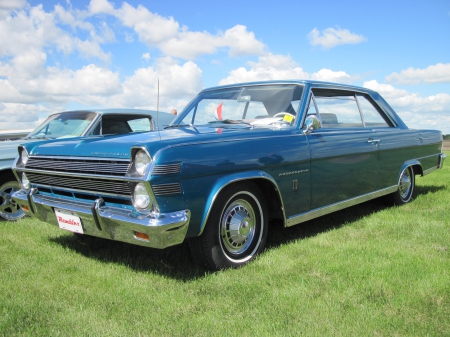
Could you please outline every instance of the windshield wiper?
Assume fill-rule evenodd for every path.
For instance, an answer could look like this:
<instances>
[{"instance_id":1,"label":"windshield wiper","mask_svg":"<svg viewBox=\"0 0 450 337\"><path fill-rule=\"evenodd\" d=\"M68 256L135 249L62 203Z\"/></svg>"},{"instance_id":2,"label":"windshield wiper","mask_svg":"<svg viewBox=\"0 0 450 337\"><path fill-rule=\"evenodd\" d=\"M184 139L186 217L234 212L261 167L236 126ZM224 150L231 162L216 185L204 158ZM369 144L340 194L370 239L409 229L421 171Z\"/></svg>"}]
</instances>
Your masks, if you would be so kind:
<instances>
[{"instance_id":1,"label":"windshield wiper","mask_svg":"<svg viewBox=\"0 0 450 337\"><path fill-rule=\"evenodd\" d=\"M193 127L193 125L187 124L174 124L166 126L162 129L176 128L183 127Z\"/></svg>"},{"instance_id":2,"label":"windshield wiper","mask_svg":"<svg viewBox=\"0 0 450 337\"><path fill-rule=\"evenodd\" d=\"M227 119L223 120L219 120L207 122L210 124L243 124L251 125L251 124L242 120L234 120Z\"/></svg>"},{"instance_id":3,"label":"windshield wiper","mask_svg":"<svg viewBox=\"0 0 450 337\"><path fill-rule=\"evenodd\" d=\"M26 139L45 139L49 140L50 139L54 139L43 135L37 135L35 136L31 136L23 138Z\"/></svg>"}]
</instances>

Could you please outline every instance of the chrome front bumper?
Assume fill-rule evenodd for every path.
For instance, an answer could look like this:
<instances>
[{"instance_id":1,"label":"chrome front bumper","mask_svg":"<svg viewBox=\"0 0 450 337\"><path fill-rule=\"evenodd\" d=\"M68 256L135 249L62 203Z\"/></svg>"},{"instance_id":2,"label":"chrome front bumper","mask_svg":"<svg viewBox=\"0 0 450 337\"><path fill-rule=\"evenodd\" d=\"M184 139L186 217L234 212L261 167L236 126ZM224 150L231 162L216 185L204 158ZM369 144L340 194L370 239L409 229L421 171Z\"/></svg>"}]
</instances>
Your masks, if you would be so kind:
<instances>
[{"instance_id":1,"label":"chrome front bumper","mask_svg":"<svg viewBox=\"0 0 450 337\"><path fill-rule=\"evenodd\" d=\"M23 189L13 194L13 198L22 208L26 214L57 226L58 222L55 213L56 209L76 214L81 220L84 234L144 246L156 248L164 248L182 243L185 238L190 219L190 210L154 215L143 215L124 208L107 206L102 199L97 199L92 203L80 201L67 200L39 194L38 189L32 188L27 194ZM143 239L141 233L147 234L149 239Z\"/></svg>"}]
</instances>

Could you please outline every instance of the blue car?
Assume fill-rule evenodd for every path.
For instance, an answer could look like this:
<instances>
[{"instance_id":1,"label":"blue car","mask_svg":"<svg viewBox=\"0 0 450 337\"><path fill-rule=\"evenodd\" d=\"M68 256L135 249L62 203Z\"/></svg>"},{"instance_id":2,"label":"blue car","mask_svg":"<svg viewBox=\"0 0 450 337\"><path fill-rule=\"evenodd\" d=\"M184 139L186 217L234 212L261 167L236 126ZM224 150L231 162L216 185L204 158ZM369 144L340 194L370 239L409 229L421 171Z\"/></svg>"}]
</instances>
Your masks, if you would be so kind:
<instances>
[{"instance_id":1,"label":"blue car","mask_svg":"<svg viewBox=\"0 0 450 337\"><path fill-rule=\"evenodd\" d=\"M377 93L368 89L346 85L309 81L272 81L238 84L205 89L187 105L169 126L157 132L25 144L21 146L13 169L23 189L13 194L13 198L25 213L75 233L79 236L88 235L150 247L163 248L187 241L195 261L211 270L242 266L250 261L263 250L272 220L280 221L287 227L375 198L384 197L393 204L402 205L414 199L415 176L424 176L442 167L445 156L442 152L442 135L440 131L409 129L383 98Z\"/></svg>"},{"instance_id":2,"label":"blue car","mask_svg":"<svg viewBox=\"0 0 450 337\"><path fill-rule=\"evenodd\" d=\"M166 125L170 124L174 116L168 113L136 109L102 109L98 110L68 111L51 114L43 123L33 130L24 135L24 138L12 141L0 141L0 219L16 221L26 215L15 202L11 199L11 194L21 188L14 176L11 169L15 158L17 154L18 145L44 139L48 140L53 139L71 138L75 137L106 136L111 134L141 132L150 131L154 130L157 126L162 129ZM11 133L12 137L17 137L21 133Z\"/></svg>"}]
</instances>

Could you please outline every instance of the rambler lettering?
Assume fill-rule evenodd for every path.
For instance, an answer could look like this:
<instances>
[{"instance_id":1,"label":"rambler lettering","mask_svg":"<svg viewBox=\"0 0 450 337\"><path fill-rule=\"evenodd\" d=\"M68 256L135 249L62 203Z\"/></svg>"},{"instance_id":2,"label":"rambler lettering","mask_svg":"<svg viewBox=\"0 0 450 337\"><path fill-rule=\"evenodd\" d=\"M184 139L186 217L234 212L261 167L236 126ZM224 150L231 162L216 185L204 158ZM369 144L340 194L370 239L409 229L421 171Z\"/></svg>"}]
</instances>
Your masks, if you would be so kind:
<instances>
[{"instance_id":1,"label":"rambler lettering","mask_svg":"<svg viewBox=\"0 0 450 337\"><path fill-rule=\"evenodd\" d=\"M59 222L75 226L81 226L81 224L79 222L75 221L72 219L68 220L63 218L59 216L58 215L58 220Z\"/></svg>"}]
</instances>

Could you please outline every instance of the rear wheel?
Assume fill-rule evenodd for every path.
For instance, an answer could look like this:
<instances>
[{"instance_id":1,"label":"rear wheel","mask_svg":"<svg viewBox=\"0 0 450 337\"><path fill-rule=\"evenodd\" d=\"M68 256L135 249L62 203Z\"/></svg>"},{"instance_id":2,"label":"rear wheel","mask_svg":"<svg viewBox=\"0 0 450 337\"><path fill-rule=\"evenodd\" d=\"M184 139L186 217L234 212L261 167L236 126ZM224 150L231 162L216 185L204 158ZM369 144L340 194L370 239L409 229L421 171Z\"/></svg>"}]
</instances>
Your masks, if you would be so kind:
<instances>
[{"instance_id":1,"label":"rear wheel","mask_svg":"<svg viewBox=\"0 0 450 337\"><path fill-rule=\"evenodd\" d=\"M11 197L13 193L21 189L19 182L15 181L6 181L0 188L0 218L7 220L13 221L18 220L24 217L25 215L23 211L15 201Z\"/></svg>"},{"instance_id":2,"label":"rear wheel","mask_svg":"<svg viewBox=\"0 0 450 337\"><path fill-rule=\"evenodd\" d=\"M397 191L392 194L392 199L395 205L402 205L407 203L412 200L415 186L415 179L414 172L412 167L406 167L402 172L399 180L398 187Z\"/></svg>"},{"instance_id":3,"label":"rear wheel","mask_svg":"<svg viewBox=\"0 0 450 337\"><path fill-rule=\"evenodd\" d=\"M247 182L230 186L221 192L213 206L205 228L201 236L190 240L190 248L196 262L212 270L216 270L233 267L238 267L247 263L263 250L267 236L268 222L265 201L260 190L253 183Z\"/></svg>"}]
</instances>

